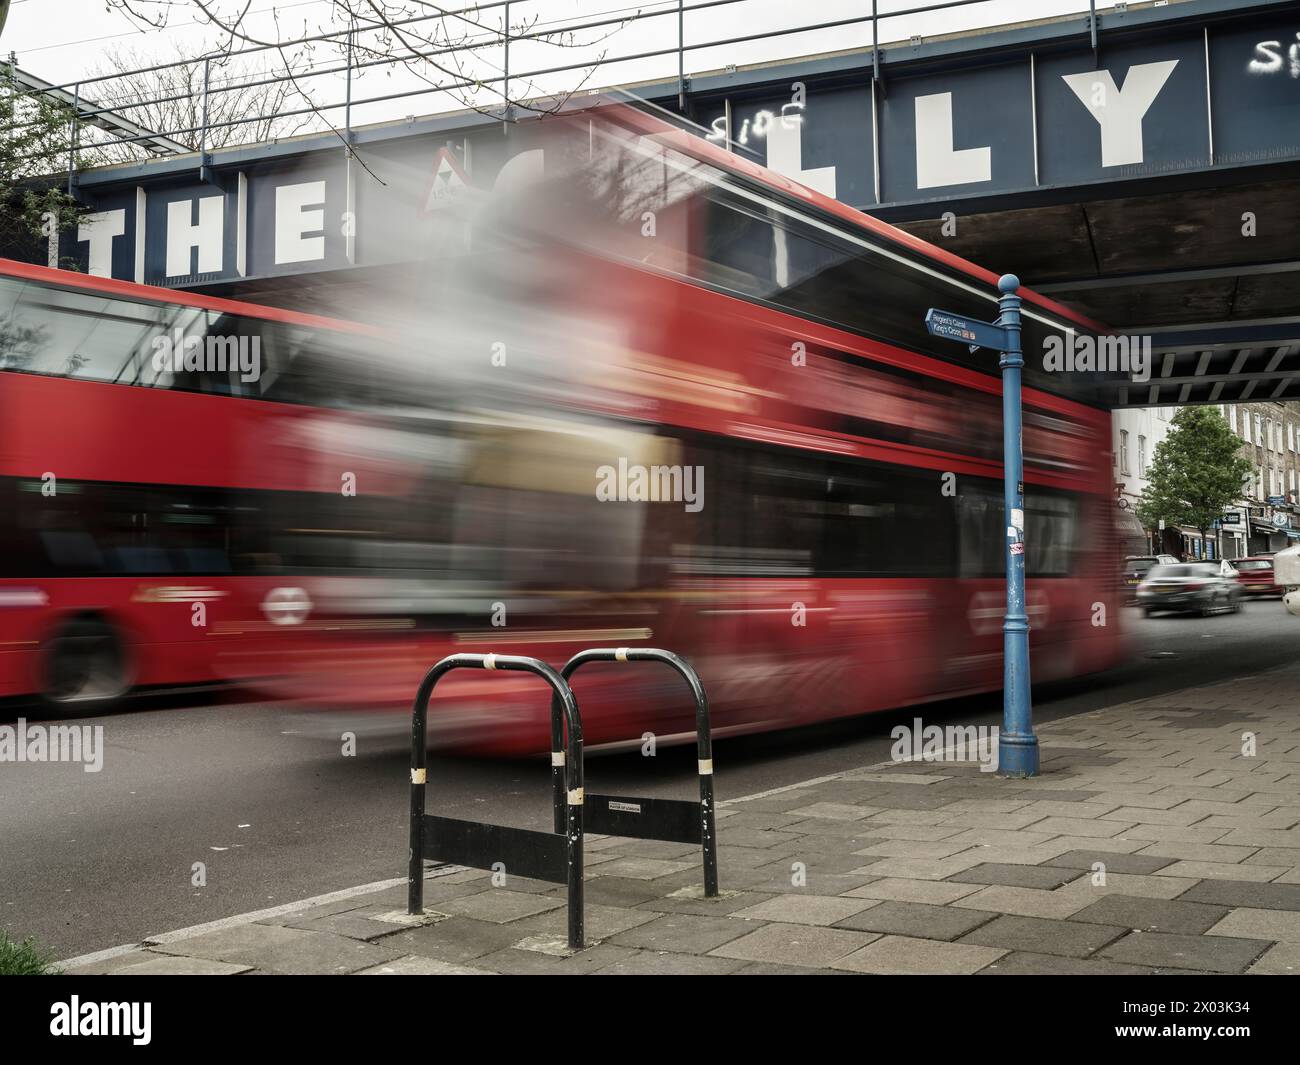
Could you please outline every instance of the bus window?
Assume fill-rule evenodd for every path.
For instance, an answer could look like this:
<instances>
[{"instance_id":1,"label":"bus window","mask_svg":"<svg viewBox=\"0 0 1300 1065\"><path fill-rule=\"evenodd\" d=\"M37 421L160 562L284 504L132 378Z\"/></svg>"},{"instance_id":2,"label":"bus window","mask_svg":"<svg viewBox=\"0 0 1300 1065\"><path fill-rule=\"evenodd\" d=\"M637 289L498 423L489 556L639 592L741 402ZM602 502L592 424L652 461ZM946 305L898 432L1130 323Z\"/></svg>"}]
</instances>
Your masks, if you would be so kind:
<instances>
[{"instance_id":1,"label":"bus window","mask_svg":"<svg viewBox=\"0 0 1300 1065\"><path fill-rule=\"evenodd\" d=\"M153 353L153 339L170 327L170 320L179 311L194 313L188 308L169 308L155 304L129 302L94 293L52 287L5 276L0 279L0 338L4 341L0 362L1 369L102 381L133 381Z\"/></svg>"}]
</instances>

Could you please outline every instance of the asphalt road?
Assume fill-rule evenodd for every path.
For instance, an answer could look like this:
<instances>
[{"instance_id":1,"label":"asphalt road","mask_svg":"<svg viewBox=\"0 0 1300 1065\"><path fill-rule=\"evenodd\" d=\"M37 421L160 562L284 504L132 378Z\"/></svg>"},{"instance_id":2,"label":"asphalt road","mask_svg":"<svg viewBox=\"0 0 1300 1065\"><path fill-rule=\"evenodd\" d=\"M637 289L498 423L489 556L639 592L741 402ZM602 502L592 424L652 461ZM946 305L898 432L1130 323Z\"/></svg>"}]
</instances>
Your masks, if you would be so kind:
<instances>
[{"instance_id":1,"label":"asphalt road","mask_svg":"<svg viewBox=\"0 0 1300 1065\"><path fill-rule=\"evenodd\" d=\"M32 935L63 958L170 930L405 874L408 747L402 738L362 739L356 756L342 757L339 742L305 734L301 719L274 705L233 702L208 695L138 699L121 712L92 720L105 726L104 771L88 774L78 765L0 763L0 926L18 937ZM1300 624L1275 599L1248 603L1240 614L1203 619L1125 617L1134 644L1131 662L1104 675L1035 689L1036 721L1056 719L1125 700L1250 673L1293 659L1300 642ZM885 759L889 756L891 726L912 714L902 711L791 731L719 741L715 746L718 798L737 797ZM430 807L448 815L544 828L548 815L548 768L541 763L430 758ZM694 749L677 748L645 760L638 753L593 757L587 761L587 786L605 792L689 797L694 791ZM1000 693L927 707L927 721L992 724L1001 721ZM40 718L37 708L0 708L0 722ZM206 887L192 887L192 868L199 861L206 867Z\"/></svg>"}]
</instances>

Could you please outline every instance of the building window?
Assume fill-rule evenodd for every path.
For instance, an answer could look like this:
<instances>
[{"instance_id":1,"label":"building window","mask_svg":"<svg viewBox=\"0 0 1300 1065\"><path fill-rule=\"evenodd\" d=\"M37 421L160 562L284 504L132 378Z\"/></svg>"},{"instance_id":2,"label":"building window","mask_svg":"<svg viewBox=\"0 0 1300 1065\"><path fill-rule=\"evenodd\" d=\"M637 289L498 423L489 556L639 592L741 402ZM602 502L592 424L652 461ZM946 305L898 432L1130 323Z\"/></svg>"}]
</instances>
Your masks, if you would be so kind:
<instances>
[{"instance_id":1,"label":"building window","mask_svg":"<svg viewBox=\"0 0 1300 1065\"><path fill-rule=\"evenodd\" d=\"M1128 444L1129 433L1124 430L1120 430L1120 443L1119 460L1121 473L1127 475L1130 473Z\"/></svg>"},{"instance_id":2,"label":"building window","mask_svg":"<svg viewBox=\"0 0 1300 1065\"><path fill-rule=\"evenodd\" d=\"M1145 476L1147 463L1147 437L1140 435L1138 439L1138 468L1139 476Z\"/></svg>"},{"instance_id":3,"label":"building window","mask_svg":"<svg viewBox=\"0 0 1300 1065\"><path fill-rule=\"evenodd\" d=\"M1262 418L1257 413L1254 417L1254 442L1258 445L1262 445L1263 441L1262 432Z\"/></svg>"},{"instance_id":4,"label":"building window","mask_svg":"<svg viewBox=\"0 0 1300 1065\"><path fill-rule=\"evenodd\" d=\"M1256 497L1261 499L1265 496L1264 487L1264 473L1262 467L1257 467L1256 474Z\"/></svg>"}]
</instances>

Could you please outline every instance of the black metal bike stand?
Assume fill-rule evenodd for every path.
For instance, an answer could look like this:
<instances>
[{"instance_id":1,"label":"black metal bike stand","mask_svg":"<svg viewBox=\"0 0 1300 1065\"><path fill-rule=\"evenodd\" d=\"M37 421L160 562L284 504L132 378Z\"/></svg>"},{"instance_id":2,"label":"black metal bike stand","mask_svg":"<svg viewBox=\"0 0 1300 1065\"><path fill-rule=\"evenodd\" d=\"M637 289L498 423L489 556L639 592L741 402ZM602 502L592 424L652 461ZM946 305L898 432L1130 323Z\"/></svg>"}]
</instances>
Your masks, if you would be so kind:
<instances>
[{"instance_id":1,"label":"black metal bike stand","mask_svg":"<svg viewBox=\"0 0 1300 1065\"><path fill-rule=\"evenodd\" d=\"M410 835L408 882L408 914L423 913L423 860L427 858L489 871L499 862L510 874L568 885L568 947L581 950L584 945L583 884L583 769L581 724L578 706L566 680L547 664L535 658L501 655L455 654L441 660L429 670L418 689L412 712ZM557 797L564 809L556 816L554 833L474 822L424 814L427 773L427 708L436 684L449 671L465 668L530 672L544 679L552 689L553 716L567 725L567 748L563 749L562 793Z\"/></svg>"},{"instance_id":2,"label":"black metal bike stand","mask_svg":"<svg viewBox=\"0 0 1300 1065\"><path fill-rule=\"evenodd\" d=\"M559 674L566 683L583 664L600 661L636 662L645 661L666 663L686 680L696 704L699 801L591 794L584 808L583 821L585 831L617 836L696 844L702 848L705 897L719 896L710 722L706 692L694 668L680 656L664 650L652 648L594 648L578 652L564 666ZM558 698L552 700L552 770L553 816L556 833L562 830L565 818L565 771L573 756L565 754L563 739L563 713Z\"/></svg>"}]
</instances>

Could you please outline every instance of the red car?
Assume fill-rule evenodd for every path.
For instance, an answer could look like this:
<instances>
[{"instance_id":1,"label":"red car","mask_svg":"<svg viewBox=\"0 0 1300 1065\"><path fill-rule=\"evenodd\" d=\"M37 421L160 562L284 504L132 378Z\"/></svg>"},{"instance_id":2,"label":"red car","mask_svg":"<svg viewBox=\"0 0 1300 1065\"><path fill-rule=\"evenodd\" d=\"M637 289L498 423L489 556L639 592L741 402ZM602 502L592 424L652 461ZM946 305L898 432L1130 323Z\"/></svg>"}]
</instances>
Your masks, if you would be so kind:
<instances>
[{"instance_id":1,"label":"red car","mask_svg":"<svg viewBox=\"0 0 1300 1065\"><path fill-rule=\"evenodd\" d=\"M1280 597L1284 590L1275 581L1272 555L1260 555L1237 559L1232 562L1238 573L1238 580L1242 587L1243 594L1251 596L1275 595Z\"/></svg>"}]
</instances>

